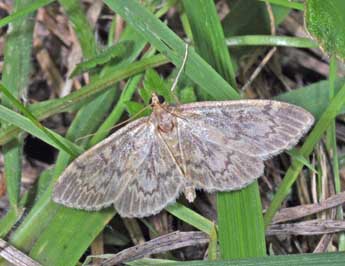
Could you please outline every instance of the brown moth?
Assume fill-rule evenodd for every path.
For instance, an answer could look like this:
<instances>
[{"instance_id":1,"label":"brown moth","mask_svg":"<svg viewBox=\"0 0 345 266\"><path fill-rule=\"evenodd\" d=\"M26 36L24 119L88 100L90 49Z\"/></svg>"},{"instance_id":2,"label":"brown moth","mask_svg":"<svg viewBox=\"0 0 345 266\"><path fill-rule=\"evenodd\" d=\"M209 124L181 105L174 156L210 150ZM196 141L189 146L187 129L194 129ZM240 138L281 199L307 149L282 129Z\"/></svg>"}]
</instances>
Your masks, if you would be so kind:
<instances>
[{"instance_id":1,"label":"brown moth","mask_svg":"<svg viewBox=\"0 0 345 266\"><path fill-rule=\"evenodd\" d=\"M70 164L60 177L54 189L53 200L68 207L94 211L113 205L122 217L142 217L156 214L169 204L174 203L182 191L190 202L194 200L196 188L209 192L238 190L250 184L263 174L264 166L263 161L295 145L313 124L314 118L310 113L299 107L286 103L268 100L249 100L201 102L174 106L159 102L158 95L152 94L152 114L148 117L141 118L125 126L83 154Z\"/></svg>"}]
</instances>

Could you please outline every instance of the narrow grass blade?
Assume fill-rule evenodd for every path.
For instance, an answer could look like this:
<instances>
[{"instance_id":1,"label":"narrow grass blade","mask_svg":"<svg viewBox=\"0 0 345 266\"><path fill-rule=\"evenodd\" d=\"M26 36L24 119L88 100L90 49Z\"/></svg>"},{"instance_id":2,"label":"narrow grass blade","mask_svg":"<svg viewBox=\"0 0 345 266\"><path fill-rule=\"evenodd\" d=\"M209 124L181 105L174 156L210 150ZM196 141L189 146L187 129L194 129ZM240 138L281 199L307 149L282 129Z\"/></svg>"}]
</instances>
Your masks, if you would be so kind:
<instances>
[{"instance_id":1,"label":"narrow grass blade","mask_svg":"<svg viewBox=\"0 0 345 266\"><path fill-rule=\"evenodd\" d=\"M53 146L63 150L73 156L77 156L78 154L63 143L50 131L45 128L35 117L32 113L21 104L11 93L6 87L1 84L0 85L0 91L6 96L8 100L12 105L18 109L24 114L25 114L32 123L32 126L36 127L38 131L41 131L46 134L49 139L49 144L53 144ZM46 140L47 142L47 138L43 138Z\"/></svg>"},{"instance_id":2,"label":"narrow grass blade","mask_svg":"<svg viewBox=\"0 0 345 266\"><path fill-rule=\"evenodd\" d=\"M217 229L215 223L214 225L210 235L210 239L208 249L208 259L212 261L213 260L217 260L217 256L218 238Z\"/></svg>"},{"instance_id":3,"label":"narrow grass blade","mask_svg":"<svg viewBox=\"0 0 345 266\"><path fill-rule=\"evenodd\" d=\"M213 222L204 217L190 209L181 204L177 203L176 204L167 206L165 209L170 213L176 217L202 231L208 234L211 234L214 226Z\"/></svg>"},{"instance_id":4,"label":"narrow grass blade","mask_svg":"<svg viewBox=\"0 0 345 266\"><path fill-rule=\"evenodd\" d=\"M303 11L304 10L304 6L303 3L299 3L287 0L268 0L269 3L281 6ZM267 1L265 0L259 0L262 1Z\"/></svg>"},{"instance_id":5,"label":"narrow grass blade","mask_svg":"<svg viewBox=\"0 0 345 266\"><path fill-rule=\"evenodd\" d=\"M119 121L126 107L125 103L129 101L132 97L134 93L137 88L137 86L142 77L142 75L137 75L131 79L123 90L118 101L117 102L115 107L111 113L103 123L97 131L95 135L91 138L89 145L89 146L93 146L94 145L105 138L114 125Z\"/></svg>"},{"instance_id":6,"label":"narrow grass blade","mask_svg":"<svg viewBox=\"0 0 345 266\"><path fill-rule=\"evenodd\" d=\"M302 163L312 171L315 173L317 173L317 171L313 165L311 164L309 160L308 160L303 156L295 149L291 149L291 150L285 152L289 155L295 160L297 160Z\"/></svg>"},{"instance_id":7,"label":"narrow grass blade","mask_svg":"<svg viewBox=\"0 0 345 266\"><path fill-rule=\"evenodd\" d=\"M34 1L31 1L26 4L23 5L25 6L17 10L12 14L0 20L0 27L2 27L20 18L25 18L29 14L34 11L41 7L43 7L54 1L55 0L38 0Z\"/></svg>"},{"instance_id":8,"label":"narrow grass blade","mask_svg":"<svg viewBox=\"0 0 345 266\"><path fill-rule=\"evenodd\" d=\"M337 121L333 120L330 127L328 131L328 143L331 150L333 175L335 191L337 193L341 193L341 182L339 168L339 164L338 151L336 135L336 122ZM335 94L335 83L337 75L337 63L336 56L332 54L330 65L329 73L330 87L329 100L332 100ZM338 251L345 251L345 234L340 232L339 237L339 246ZM344 219L343 212L343 207L338 205L337 209L337 216L336 214L337 219L342 220Z\"/></svg>"},{"instance_id":9,"label":"narrow grass blade","mask_svg":"<svg viewBox=\"0 0 345 266\"><path fill-rule=\"evenodd\" d=\"M291 37L285 36L260 35L245 35L243 36L238 36L230 37L226 39L226 44L229 46L281 46L285 47L306 48L317 48L318 44L314 41L310 39L306 38Z\"/></svg>"},{"instance_id":10,"label":"narrow grass blade","mask_svg":"<svg viewBox=\"0 0 345 266\"><path fill-rule=\"evenodd\" d=\"M73 71L70 76L71 78L81 74L88 71L95 70L96 67L100 67L105 64L118 57L122 58L126 57L126 54L128 54L132 53L133 48L133 44L131 42L127 41L122 41L124 42L119 42L118 44L111 46L107 48L94 57L77 65L75 69Z\"/></svg>"},{"instance_id":11,"label":"narrow grass blade","mask_svg":"<svg viewBox=\"0 0 345 266\"><path fill-rule=\"evenodd\" d=\"M40 139L50 145L60 150L65 151L63 146L68 148L73 154L77 155L83 152L83 149L82 149L70 141L64 138L52 131L44 127L44 132L41 127L37 127L37 125L27 118L1 105L0 106L0 120L13 124L25 131ZM60 144L61 143L63 147Z\"/></svg>"},{"instance_id":12,"label":"narrow grass blade","mask_svg":"<svg viewBox=\"0 0 345 266\"><path fill-rule=\"evenodd\" d=\"M328 252L330 253L303 254L283 256L270 256L257 258L243 259L230 260L218 261L198 261L176 262L170 262L165 261L160 263L158 259L156 264L154 259L147 259L137 260L137 262L141 262L142 264L127 263L130 265L152 265L161 266L165 265L174 266L255 266L316 266L314 265L323 266L340 266L344 264L344 258L345 254L342 252Z\"/></svg>"},{"instance_id":13,"label":"narrow grass blade","mask_svg":"<svg viewBox=\"0 0 345 266\"><path fill-rule=\"evenodd\" d=\"M15 224L20 218L24 212L24 209L19 206L20 207L16 209L14 208L10 208L7 212L5 216L1 218L0 223L0 238L5 238L5 237ZM1 259L0 261L1 263Z\"/></svg>"}]
</instances>

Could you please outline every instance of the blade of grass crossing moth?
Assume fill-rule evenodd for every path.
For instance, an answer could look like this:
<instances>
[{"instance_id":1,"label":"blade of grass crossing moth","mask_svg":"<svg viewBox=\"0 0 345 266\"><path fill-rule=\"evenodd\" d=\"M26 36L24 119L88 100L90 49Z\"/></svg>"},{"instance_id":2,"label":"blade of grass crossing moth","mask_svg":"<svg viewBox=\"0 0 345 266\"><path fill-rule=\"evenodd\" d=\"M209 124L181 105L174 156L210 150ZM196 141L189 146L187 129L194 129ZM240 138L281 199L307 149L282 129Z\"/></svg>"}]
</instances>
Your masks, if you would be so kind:
<instances>
[{"instance_id":1,"label":"blade of grass crossing moth","mask_svg":"<svg viewBox=\"0 0 345 266\"><path fill-rule=\"evenodd\" d=\"M328 131L328 139L330 150L331 148L333 174L334 178L335 190L336 194L341 192L341 185L339 169L339 165L337 148L336 133L336 123L335 118L331 123L331 125ZM329 76L330 87L329 100L331 101L335 94L335 82L337 74L337 63L336 56L332 54L330 63ZM340 232L339 237L339 244L338 251L345 251L345 234ZM343 220L343 210L342 206L337 206L337 219Z\"/></svg>"},{"instance_id":2,"label":"blade of grass crossing moth","mask_svg":"<svg viewBox=\"0 0 345 266\"><path fill-rule=\"evenodd\" d=\"M33 15L26 17L19 18L15 22L14 20L11 26L12 30L6 37L4 53L4 63L2 77L2 83L10 89L12 94L18 99L23 96L25 97L25 92L22 88L26 88L29 78L31 50L32 45L33 21ZM8 195L11 208L17 209L17 205L19 201L20 186L21 182L22 146L23 142L22 137L18 137L10 142L3 146L2 151L4 155L4 163L7 193ZM20 0L15 2L14 12L17 12L21 6L29 4L33 2L32 0ZM10 101L2 96L2 104L8 107L12 107Z\"/></svg>"},{"instance_id":3,"label":"blade of grass crossing moth","mask_svg":"<svg viewBox=\"0 0 345 266\"><path fill-rule=\"evenodd\" d=\"M222 258L258 257L266 255L264 227L262 213L261 200L258 191L258 185L256 183L239 191L227 193L217 193L218 228L220 248ZM192 31L194 43L199 54L209 63L229 82L235 82L235 75L231 63L230 57L225 43L224 34L215 8L214 1L208 0L206 1L197 0L193 1L183 1L184 6ZM224 98L219 98L219 100L227 100Z\"/></svg>"},{"instance_id":4,"label":"blade of grass crossing moth","mask_svg":"<svg viewBox=\"0 0 345 266\"><path fill-rule=\"evenodd\" d=\"M342 108L345 103L345 84L342 87L332 100L320 118L317 122L302 146L299 153L307 159L313 150L314 146L318 143L325 132ZM283 201L290 192L290 190L297 178L304 165L300 160L293 159L291 165L288 169L284 177L282 182L273 198L271 203L265 214L264 219L266 228L272 221L273 217L280 207Z\"/></svg>"},{"instance_id":5,"label":"blade of grass crossing moth","mask_svg":"<svg viewBox=\"0 0 345 266\"><path fill-rule=\"evenodd\" d=\"M161 21L136 1L132 0L114 0L116 1L105 0L105 3L113 10L120 15L130 25L134 28L159 51L167 56L176 66L180 66L185 53L185 45L183 41ZM226 98L239 98L237 92L211 67L190 47L188 57L184 73L196 83L207 93L215 99Z\"/></svg>"}]
</instances>

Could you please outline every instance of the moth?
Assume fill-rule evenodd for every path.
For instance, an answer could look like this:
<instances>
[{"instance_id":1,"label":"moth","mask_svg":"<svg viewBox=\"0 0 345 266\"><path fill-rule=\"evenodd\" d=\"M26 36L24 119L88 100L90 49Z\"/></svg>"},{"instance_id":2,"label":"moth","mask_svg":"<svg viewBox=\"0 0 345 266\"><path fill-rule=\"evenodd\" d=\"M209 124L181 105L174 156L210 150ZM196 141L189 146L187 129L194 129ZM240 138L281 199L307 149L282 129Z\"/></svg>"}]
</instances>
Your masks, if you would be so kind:
<instances>
[{"instance_id":1,"label":"moth","mask_svg":"<svg viewBox=\"0 0 345 266\"><path fill-rule=\"evenodd\" d=\"M70 164L60 177L53 190L53 201L69 207L94 211L113 205L122 217L143 217L156 214L168 205L174 203L182 192L191 203L195 197L195 191L200 189L209 192L238 190L247 186L263 174L265 160L294 146L313 124L314 118L308 111L291 104L268 100L251 100L200 102L173 106L163 102L158 95L152 94L152 112L150 116L133 121L84 153Z\"/></svg>"}]
</instances>

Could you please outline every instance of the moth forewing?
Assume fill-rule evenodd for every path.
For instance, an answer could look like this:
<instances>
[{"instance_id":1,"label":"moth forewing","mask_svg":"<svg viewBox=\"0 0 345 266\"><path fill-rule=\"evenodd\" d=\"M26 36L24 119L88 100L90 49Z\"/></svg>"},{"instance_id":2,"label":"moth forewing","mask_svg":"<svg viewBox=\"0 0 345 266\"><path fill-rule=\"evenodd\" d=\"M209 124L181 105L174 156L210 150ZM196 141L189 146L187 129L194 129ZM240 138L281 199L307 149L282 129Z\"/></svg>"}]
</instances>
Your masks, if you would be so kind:
<instances>
[{"instance_id":1,"label":"moth forewing","mask_svg":"<svg viewBox=\"0 0 345 266\"><path fill-rule=\"evenodd\" d=\"M241 100L237 101L227 101L205 102L183 105L179 108L182 113L189 114L188 124L199 123L199 128L202 127L200 122L206 125L210 128L215 128L224 134L231 148L253 156L257 156L263 159L266 159L275 155L294 146L299 140L310 128L314 122L313 116L308 112L302 108L294 105L282 102L267 100Z\"/></svg>"}]
</instances>

